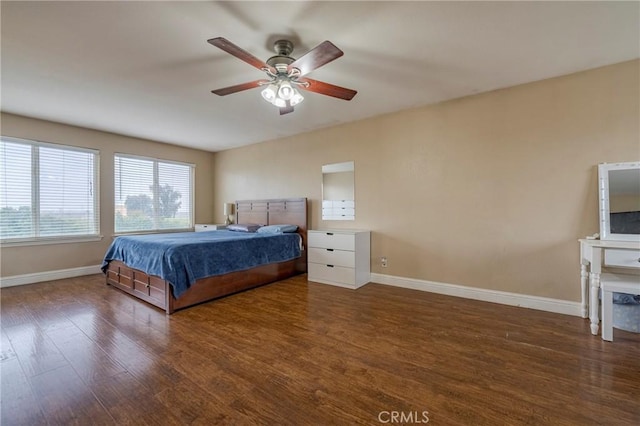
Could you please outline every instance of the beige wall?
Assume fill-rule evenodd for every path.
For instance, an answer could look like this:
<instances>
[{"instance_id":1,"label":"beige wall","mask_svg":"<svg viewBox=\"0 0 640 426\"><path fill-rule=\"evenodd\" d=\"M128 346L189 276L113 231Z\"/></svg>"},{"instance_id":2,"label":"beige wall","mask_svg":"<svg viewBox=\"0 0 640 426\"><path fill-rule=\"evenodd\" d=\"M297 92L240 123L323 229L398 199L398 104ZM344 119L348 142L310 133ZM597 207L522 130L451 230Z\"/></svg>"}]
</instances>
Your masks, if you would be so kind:
<instances>
[{"instance_id":1,"label":"beige wall","mask_svg":"<svg viewBox=\"0 0 640 426\"><path fill-rule=\"evenodd\" d=\"M104 237L102 241L96 242L57 244L32 246L2 247L0 254L0 275L4 277L40 272L96 265L100 264L109 244L112 240L114 222L113 157L114 152L127 153L195 164L195 222L211 222L213 218L212 167L212 153L97 131L2 113L2 135L97 149L100 151L100 187L101 233Z\"/></svg>"},{"instance_id":2,"label":"beige wall","mask_svg":"<svg viewBox=\"0 0 640 426\"><path fill-rule=\"evenodd\" d=\"M214 206L236 199L305 196L310 199L311 227L360 228L372 229L372 270L379 273L575 301L580 300L578 238L598 232L596 179L598 162L640 161L640 132L639 81L640 61L634 61L483 94L214 154ZM325 222L321 220L321 165L355 160L356 222ZM387 256L390 267L383 269L377 264L379 256Z\"/></svg>"}]
</instances>

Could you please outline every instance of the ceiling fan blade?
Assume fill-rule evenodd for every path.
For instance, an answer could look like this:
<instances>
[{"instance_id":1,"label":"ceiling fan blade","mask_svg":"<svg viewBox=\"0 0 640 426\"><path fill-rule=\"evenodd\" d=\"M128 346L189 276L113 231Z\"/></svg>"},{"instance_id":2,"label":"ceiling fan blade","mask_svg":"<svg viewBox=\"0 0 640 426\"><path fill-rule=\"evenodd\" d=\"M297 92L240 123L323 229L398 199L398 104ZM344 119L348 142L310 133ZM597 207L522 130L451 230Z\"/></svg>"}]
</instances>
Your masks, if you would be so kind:
<instances>
[{"instance_id":1,"label":"ceiling fan blade","mask_svg":"<svg viewBox=\"0 0 640 426\"><path fill-rule=\"evenodd\" d=\"M309 51L289 65L289 69L294 68L299 68L301 76L305 75L310 72L342 56L344 53L332 43L329 41L325 41Z\"/></svg>"},{"instance_id":2,"label":"ceiling fan blade","mask_svg":"<svg viewBox=\"0 0 640 426\"><path fill-rule=\"evenodd\" d=\"M293 112L294 111L294 107L289 105L288 106L280 108L280 115L282 115Z\"/></svg>"},{"instance_id":3,"label":"ceiling fan blade","mask_svg":"<svg viewBox=\"0 0 640 426\"><path fill-rule=\"evenodd\" d=\"M304 85L297 85L298 88L309 91L345 100L351 100L357 93L357 91L351 89L345 88L320 81L307 78L302 78L297 80L298 82L309 83L307 87Z\"/></svg>"},{"instance_id":4,"label":"ceiling fan blade","mask_svg":"<svg viewBox=\"0 0 640 426\"><path fill-rule=\"evenodd\" d=\"M213 93L220 96L224 96L253 88L258 87L264 83L265 83L265 80L256 80L249 82L245 83L236 85L214 90L212 90L212 94Z\"/></svg>"},{"instance_id":5,"label":"ceiling fan blade","mask_svg":"<svg viewBox=\"0 0 640 426\"><path fill-rule=\"evenodd\" d=\"M207 40L209 43L242 60L260 70L267 68L275 73L275 70L263 61L254 56L250 53L239 47L226 39L222 37L218 37Z\"/></svg>"}]
</instances>

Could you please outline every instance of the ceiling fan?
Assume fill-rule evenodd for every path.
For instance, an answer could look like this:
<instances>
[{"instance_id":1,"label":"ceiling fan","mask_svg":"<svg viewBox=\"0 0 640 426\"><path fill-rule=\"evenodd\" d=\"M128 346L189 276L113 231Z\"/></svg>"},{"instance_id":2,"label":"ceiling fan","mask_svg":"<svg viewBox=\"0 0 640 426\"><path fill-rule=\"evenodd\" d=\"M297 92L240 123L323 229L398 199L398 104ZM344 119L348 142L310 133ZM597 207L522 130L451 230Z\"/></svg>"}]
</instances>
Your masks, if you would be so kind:
<instances>
[{"instance_id":1,"label":"ceiling fan","mask_svg":"<svg viewBox=\"0 0 640 426\"><path fill-rule=\"evenodd\" d=\"M332 43L328 41L323 42L297 59L289 57L293 50L293 43L288 40L279 40L274 43L275 54L265 62L261 60L222 37L208 39L209 43L244 61L267 74L268 80L258 80L214 90L211 92L220 96L224 96L256 87L267 86L261 91L264 99L279 108L280 116L294 111L294 106L302 102L304 98L297 89L301 89L345 100L350 100L356 95L357 91L304 77L308 73L342 56L343 52Z\"/></svg>"}]
</instances>

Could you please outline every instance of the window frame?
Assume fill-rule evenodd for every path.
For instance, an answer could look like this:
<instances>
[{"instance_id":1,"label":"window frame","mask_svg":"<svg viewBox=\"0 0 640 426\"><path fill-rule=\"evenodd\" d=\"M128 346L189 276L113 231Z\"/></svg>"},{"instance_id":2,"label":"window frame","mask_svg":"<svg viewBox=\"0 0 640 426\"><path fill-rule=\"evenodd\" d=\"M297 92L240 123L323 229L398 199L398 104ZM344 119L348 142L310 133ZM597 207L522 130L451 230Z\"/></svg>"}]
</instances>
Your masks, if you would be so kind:
<instances>
[{"instance_id":1,"label":"window frame","mask_svg":"<svg viewBox=\"0 0 640 426\"><path fill-rule=\"evenodd\" d=\"M31 150L31 193L32 213L31 218L35 236L11 238L0 238L0 243L3 247L37 245L98 241L102 240L101 227L100 194L100 150L70 145L16 137L4 135L0 135L1 141L29 146ZM74 234L47 236L39 236L42 214L40 210L41 206L40 193L40 147L76 152L93 155L93 184L92 188L94 193L92 198L94 215L94 232L85 234Z\"/></svg>"},{"instance_id":2,"label":"window frame","mask_svg":"<svg viewBox=\"0 0 640 426\"><path fill-rule=\"evenodd\" d=\"M119 152L114 152L113 157L113 234L114 236L144 234L169 233L193 231L195 224L195 175L196 165L192 163L170 160L154 157L144 156ZM160 186L158 181L159 177L158 167L160 163L177 165L189 167L189 226L180 228L157 228L158 218L157 216L158 202L157 197L153 197L153 208L155 213L152 219L154 223L154 229L141 229L129 231L120 231L116 229L116 216L117 212L116 193L116 158L121 158L146 161L153 162L153 187L157 188Z\"/></svg>"}]
</instances>

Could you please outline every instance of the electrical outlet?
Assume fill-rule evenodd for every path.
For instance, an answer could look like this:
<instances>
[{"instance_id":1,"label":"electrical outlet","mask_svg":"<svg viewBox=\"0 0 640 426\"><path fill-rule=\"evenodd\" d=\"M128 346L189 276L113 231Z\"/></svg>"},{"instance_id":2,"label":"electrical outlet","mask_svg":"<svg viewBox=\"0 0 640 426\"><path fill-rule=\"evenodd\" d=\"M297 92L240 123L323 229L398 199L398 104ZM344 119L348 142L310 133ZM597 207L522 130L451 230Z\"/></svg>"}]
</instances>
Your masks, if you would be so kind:
<instances>
[{"instance_id":1,"label":"electrical outlet","mask_svg":"<svg viewBox=\"0 0 640 426\"><path fill-rule=\"evenodd\" d=\"M386 268L388 265L387 257L381 257L380 260L381 267Z\"/></svg>"}]
</instances>

